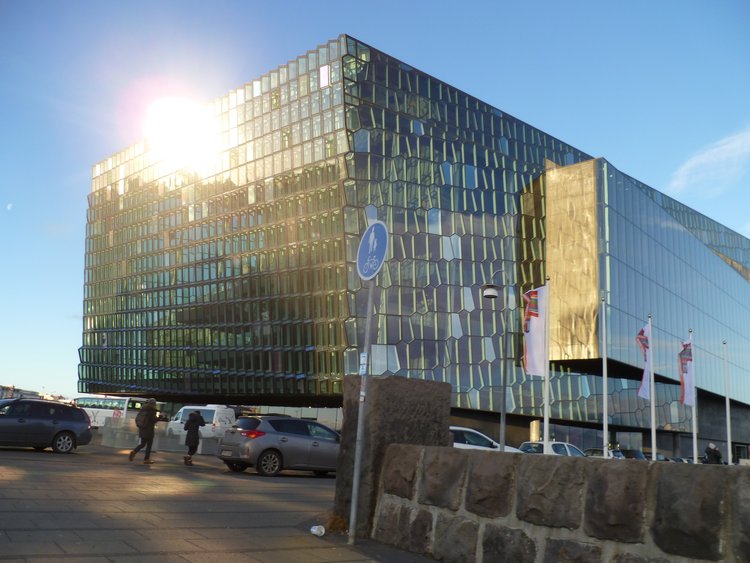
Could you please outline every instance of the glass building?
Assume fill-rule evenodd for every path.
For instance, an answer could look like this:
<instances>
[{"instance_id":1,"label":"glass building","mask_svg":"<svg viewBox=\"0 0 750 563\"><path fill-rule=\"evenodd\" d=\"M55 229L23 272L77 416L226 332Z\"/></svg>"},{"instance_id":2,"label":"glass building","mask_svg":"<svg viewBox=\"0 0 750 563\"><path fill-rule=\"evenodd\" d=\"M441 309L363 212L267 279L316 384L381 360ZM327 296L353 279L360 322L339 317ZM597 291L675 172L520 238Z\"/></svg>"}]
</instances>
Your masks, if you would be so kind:
<instances>
[{"instance_id":1,"label":"glass building","mask_svg":"<svg viewBox=\"0 0 750 563\"><path fill-rule=\"evenodd\" d=\"M526 377L522 367L522 293L550 281L552 414L556 438L593 446L601 443L603 342L607 342L609 421L618 441L639 446L648 436L649 404L637 396L643 361L634 337L652 315L659 448L679 452L690 433L692 410L681 405L677 355L691 328L695 350L701 439L722 442L726 379L732 399L733 439L744 447L750 442L750 368L750 240L561 141L461 91L344 34L207 104L210 133L202 132L202 151L169 152L148 137L93 166L86 235L83 342L80 349L79 390L86 393L147 394L166 401L319 406L340 406L343 377L358 374L367 317L376 323L369 373L448 382L452 386L454 413L478 420L495 420L505 399L511 440L522 441L542 412L542 378ZM362 233L375 218L387 224L391 239L386 263L378 278L374 316L366 314L367 288L357 275L356 254ZM489 281L500 285L500 299L483 300L480 287ZM601 333L603 302L607 305L607 339Z\"/></svg>"}]
</instances>

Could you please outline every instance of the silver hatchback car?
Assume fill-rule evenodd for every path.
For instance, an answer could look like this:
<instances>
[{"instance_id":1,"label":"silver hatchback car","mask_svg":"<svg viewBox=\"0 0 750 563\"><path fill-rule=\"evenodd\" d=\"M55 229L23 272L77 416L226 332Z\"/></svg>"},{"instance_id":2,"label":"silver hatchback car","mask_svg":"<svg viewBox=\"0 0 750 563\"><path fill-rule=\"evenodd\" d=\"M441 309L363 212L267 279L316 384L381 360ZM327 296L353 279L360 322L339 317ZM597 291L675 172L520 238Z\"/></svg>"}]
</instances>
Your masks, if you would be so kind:
<instances>
[{"instance_id":1,"label":"silver hatchback car","mask_svg":"<svg viewBox=\"0 0 750 563\"><path fill-rule=\"evenodd\" d=\"M286 469L312 471L320 477L336 470L338 460L340 437L338 433L324 425L313 421L283 416L241 416L219 441L218 456L231 471L238 472L254 466L259 475L274 476Z\"/></svg>"}]
</instances>

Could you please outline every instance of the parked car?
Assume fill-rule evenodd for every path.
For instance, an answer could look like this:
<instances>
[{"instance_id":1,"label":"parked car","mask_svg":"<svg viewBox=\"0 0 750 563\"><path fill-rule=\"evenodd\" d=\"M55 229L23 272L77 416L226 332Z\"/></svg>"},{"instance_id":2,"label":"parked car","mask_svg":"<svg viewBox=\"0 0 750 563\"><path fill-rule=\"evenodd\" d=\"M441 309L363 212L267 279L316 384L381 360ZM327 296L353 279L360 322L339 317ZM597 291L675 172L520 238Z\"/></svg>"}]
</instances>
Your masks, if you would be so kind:
<instances>
[{"instance_id":1,"label":"parked car","mask_svg":"<svg viewBox=\"0 0 750 563\"><path fill-rule=\"evenodd\" d=\"M580 457L585 457L585 453L576 446L572 444L564 442L550 442L552 454L556 455ZM543 442L524 442L519 447L520 451L526 453L531 453L540 454L544 453Z\"/></svg>"},{"instance_id":2,"label":"parked car","mask_svg":"<svg viewBox=\"0 0 750 563\"><path fill-rule=\"evenodd\" d=\"M474 429L457 426L450 426L450 431L453 435L454 447L461 449L472 449L500 451L500 444L484 434ZM504 451L511 453L520 453L520 450L511 446L505 445Z\"/></svg>"},{"instance_id":3,"label":"parked car","mask_svg":"<svg viewBox=\"0 0 750 563\"><path fill-rule=\"evenodd\" d=\"M656 461L669 462L673 462L673 460L667 457L663 454L657 451L656 456ZM645 450L644 449L643 454L646 459L650 461L652 460L652 452L649 450Z\"/></svg>"},{"instance_id":4,"label":"parked car","mask_svg":"<svg viewBox=\"0 0 750 563\"><path fill-rule=\"evenodd\" d=\"M336 431L318 422L285 416L241 416L219 441L218 456L232 472L240 472L249 467L254 467L259 474L265 476L276 476L280 471L289 469L311 471L320 477L336 470L339 452L340 436Z\"/></svg>"},{"instance_id":5,"label":"parked car","mask_svg":"<svg viewBox=\"0 0 750 563\"><path fill-rule=\"evenodd\" d=\"M90 419L83 409L73 405L39 399L21 398L0 399L0 446L31 447L40 451L50 446L55 453L69 453L78 447L89 444L92 438Z\"/></svg>"},{"instance_id":6,"label":"parked car","mask_svg":"<svg viewBox=\"0 0 750 563\"><path fill-rule=\"evenodd\" d=\"M588 457L605 457L603 453L603 448L589 448L584 450L584 454ZM608 449L606 457L609 459L625 459L624 454L618 449Z\"/></svg>"},{"instance_id":7,"label":"parked car","mask_svg":"<svg viewBox=\"0 0 750 563\"><path fill-rule=\"evenodd\" d=\"M178 436L183 437L186 433L184 426L191 412L200 411L206 425L200 428L200 434L202 439L209 438L220 438L224 436L226 430L230 429L235 422L236 418L234 409L223 405L208 404L210 405L194 405L183 406L168 422L166 431L168 436Z\"/></svg>"},{"instance_id":8,"label":"parked car","mask_svg":"<svg viewBox=\"0 0 750 563\"><path fill-rule=\"evenodd\" d=\"M646 461L648 460L644 454L641 450L633 449L621 449L621 453L622 452L626 459L633 459Z\"/></svg>"}]
</instances>

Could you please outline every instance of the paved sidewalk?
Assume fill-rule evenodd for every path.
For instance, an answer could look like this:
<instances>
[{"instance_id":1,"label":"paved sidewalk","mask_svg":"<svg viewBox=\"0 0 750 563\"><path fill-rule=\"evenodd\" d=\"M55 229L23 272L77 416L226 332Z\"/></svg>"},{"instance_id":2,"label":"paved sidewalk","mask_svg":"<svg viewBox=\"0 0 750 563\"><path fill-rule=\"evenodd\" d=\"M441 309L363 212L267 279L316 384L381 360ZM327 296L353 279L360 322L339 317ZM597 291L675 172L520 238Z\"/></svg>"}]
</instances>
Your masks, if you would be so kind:
<instances>
[{"instance_id":1,"label":"paved sidewalk","mask_svg":"<svg viewBox=\"0 0 750 563\"><path fill-rule=\"evenodd\" d=\"M350 547L344 534L311 535L310 525L325 523L334 503L335 478L317 478L308 473L293 472L274 478L261 478L251 470L233 474L214 456L196 456L192 468L182 464L183 452L154 452L154 465L143 465L142 453L129 463L126 451L93 444L66 455L0 447L0 561L101 563L106 562L222 562L277 563L320 562L374 562L404 563L433 561L371 541L360 540Z\"/></svg>"}]
</instances>

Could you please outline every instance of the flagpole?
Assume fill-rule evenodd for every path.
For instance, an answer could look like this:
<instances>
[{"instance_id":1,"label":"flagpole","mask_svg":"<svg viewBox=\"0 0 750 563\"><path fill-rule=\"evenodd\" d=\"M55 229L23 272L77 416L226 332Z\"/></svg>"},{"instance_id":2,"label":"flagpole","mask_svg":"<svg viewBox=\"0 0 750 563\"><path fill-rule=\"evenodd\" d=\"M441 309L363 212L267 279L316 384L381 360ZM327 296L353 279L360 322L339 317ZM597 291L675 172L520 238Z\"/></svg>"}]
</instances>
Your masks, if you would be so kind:
<instances>
[{"instance_id":1,"label":"flagpole","mask_svg":"<svg viewBox=\"0 0 750 563\"><path fill-rule=\"evenodd\" d=\"M732 445L731 424L730 401L729 382L727 366L727 340L724 338L723 343L724 356L723 361L724 374L725 396L726 425L727 441L727 448L728 452L727 459L727 464L732 465Z\"/></svg>"},{"instance_id":2,"label":"flagpole","mask_svg":"<svg viewBox=\"0 0 750 563\"><path fill-rule=\"evenodd\" d=\"M654 365L654 348L653 344L654 340L652 328L652 315L648 315L649 336L648 351L649 355L650 385L650 407L651 429L651 439L652 461L656 461L657 457L656 430L656 419L655 396L655 385L653 363Z\"/></svg>"},{"instance_id":3,"label":"flagpole","mask_svg":"<svg viewBox=\"0 0 750 563\"><path fill-rule=\"evenodd\" d=\"M545 362L544 360L545 371L543 397L544 405L543 442L543 452L551 455L549 426L550 410L550 372L549 368L550 350L549 342L550 330L550 311L549 307L550 301L550 279L548 275L546 278L545 305L544 303L545 319Z\"/></svg>"},{"instance_id":4,"label":"flagpole","mask_svg":"<svg viewBox=\"0 0 750 563\"><path fill-rule=\"evenodd\" d=\"M693 456L693 460L696 465L698 462L698 453L697 430L697 376L694 375L694 379L692 383L693 398L692 413L692 436ZM689 328L689 340L691 347L691 354L693 365L693 374L697 373L695 366L695 351L692 342L693 330Z\"/></svg>"},{"instance_id":5,"label":"flagpole","mask_svg":"<svg viewBox=\"0 0 750 563\"><path fill-rule=\"evenodd\" d=\"M608 410L608 391L607 340L607 322L606 297L601 297L602 307L602 344L603 348L602 357L602 378L603 382L602 403L603 425L603 457L609 458L609 449Z\"/></svg>"}]
</instances>

